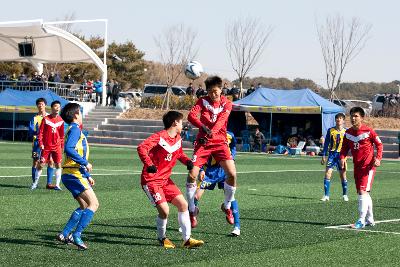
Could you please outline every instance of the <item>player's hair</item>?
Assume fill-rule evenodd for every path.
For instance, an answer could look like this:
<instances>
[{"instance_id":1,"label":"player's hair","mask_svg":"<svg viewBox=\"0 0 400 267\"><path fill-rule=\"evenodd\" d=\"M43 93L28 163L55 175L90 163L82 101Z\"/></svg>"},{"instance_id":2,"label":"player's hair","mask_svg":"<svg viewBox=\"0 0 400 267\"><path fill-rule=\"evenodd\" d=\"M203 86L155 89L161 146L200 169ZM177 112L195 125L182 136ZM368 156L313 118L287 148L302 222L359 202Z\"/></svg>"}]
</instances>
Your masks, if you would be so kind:
<instances>
[{"instance_id":1,"label":"player's hair","mask_svg":"<svg viewBox=\"0 0 400 267\"><path fill-rule=\"evenodd\" d=\"M339 113L335 115L335 120L341 117L341 118L345 119L345 114L343 113Z\"/></svg>"},{"instance_id":2,"label":"player's hair","mask_svg":"<svg viewBox=\"0 0 400 267\"><path fill-rule=\"evenodd\" d=\"M354 107L350 109L350 115L353 115L355 113L359 113L361 117L365 117L365 112L363 108L359 107Z\"/></svg>"},{"instance_id":3,"label":"player's hair","mask_svg":"<svg viewBox=\"0 0 400 267\"><path fill-rule=\"evenodd\" d=\"M216 86L219 86L217 87L222 88L222 79L218 76L209 76L205 81L206 90L209 90Z\"/></svg>"},{"instance_id":4,"label":"player's hair","mask_svg":"<svg viewBox=\"0 0 400 267\"><path fill-rule=\"evenodd\" d=\"M36 101L36 105L37 105L42 102L46 105L47 105L47 102L45 98L38 98Z\"/></svg>"},{"instance_id":5,"label":"player's hair","mask_svg":"<svg viewBox=\"0 0 400 267\"><path fill-rule=\"evenodd\" d=\"M51 107L52 107L57 104L61 105L60 101L56 100L51 103Z\"/></svg>"},{"instance_id":6,"label":"player's hair","mask_svg":"<svg viewBox=\"0 0 400 267\"><path fill-rule=\"evenodd\" d=\"M183 119L183 114L177 111L169 111L163 115L163 120L164 128L167 129L171 127L175 121L177 121Z\"/></svg>"},{"instance_id":7,"label":"player's hair","mask_svg":"<svg viewBox=\"0 0 400 267\"><path fill-rule=\"evenodd\" d=\"M79 114L80 106L79 104L75 103L67 103L61 111L60 115L63 120L67 123L69 124L74 120L75 116L75 114Z\"/></svg>"}]
</instances>

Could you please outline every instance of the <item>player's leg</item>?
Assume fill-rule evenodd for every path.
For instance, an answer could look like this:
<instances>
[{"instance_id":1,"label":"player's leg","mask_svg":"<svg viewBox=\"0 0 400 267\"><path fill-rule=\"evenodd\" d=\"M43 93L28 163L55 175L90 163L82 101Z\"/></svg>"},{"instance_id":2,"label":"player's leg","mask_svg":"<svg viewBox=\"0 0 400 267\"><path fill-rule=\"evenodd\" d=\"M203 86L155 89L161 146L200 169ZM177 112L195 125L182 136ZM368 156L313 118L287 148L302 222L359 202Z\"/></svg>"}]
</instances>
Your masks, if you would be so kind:
<instances>
[{"instance_id":1,"label":"player's leg","mask_svg":"<svg viewBox=\"0 0 400 267\"><path fill-rule=\"evenodd\" d=\"M221 209L225 212L228 223L233 224L234 220L231 208L231 202L235 200L236 182L236 168L233 160L225 160L219 162L220 165L223 169L226 175L226 179L224 185L224 192L225 198L224 202L221 207Z\"/></svg>"},{"instance_id":2,"label":"player's leg","mask_svg":"<svg viewBox=\"0 0 400 267\"><path fill-rule=\"evenodd\" d=\"M42 152L41 150L40 160L38 164L36 169L35 178L32 184L31 188L32 190L37 188L41 174L42 174L42 170L45 165L48 161L49 155L49 151L43 150Z\"/></svg>"},{"instance_id":3,"label":"player's leg","mask_svg":"<svg viewBox=\"0 0 400 267\"><path fill-rule=\"evenodd\" d=\"M201 246L205 243L201 240L198 240L191 238L191 223L188 210L188 205L183 195L179 195L177 196L171 200L171 204L172 204L177 207L178 211L178 222L182 231L183 247L192 248Z\"/></svg>"},{"instance_id":4,"label":"player's leg","mask_svg":"<svg viewBox=\"0 0 400 267\"><path fill-rule=\"evenodd\" d=\"M61 175L62 171L61 167L62 157L62 151L60 146L57 150L53 151L52 152L52 157L54 161L55 167L56 185L54 189L57 190L61 190L60 184L61 180Z\"/></svg>"},{"instance_id":5,"label":"player's leg","mask_svg":"<svg viewBox=\"0 0 400 267\"><path fill-rule=\"evenodd\" d=\"M66 243L73 243L73 240L71 232L72 232L79 222L83 212L87 207L88 206L86 202L81 198L76 198L79 204L79 207L73 211L69 219L63 229L62 232L57 235L56 239L61 242Z\"/></svg>"},{"instance_id":6,"label":"player's leg","mask_svg":"<svg viewBox=\"0 0 400 267\"><path fill-rule=\"evenodd\" d=\"M72 235L73 236L74 244L78 246L79 249L87 249L87 247L84 243L81 238L81 235L84 229L89 225L93 218L94 214L97 210L99 206L99 203L97 198L92 188L89 188L82 192L77 198L78 202L81 203L82 199L86 204L87 202L87 206L83 211L75 230Z\"/></svg>"},{"instance_id":7,"label":"player's leg","mask_svg":"<svg viewBox=\"0 0 400 267\"><path fill-rule=\"evenodd\" d=\"M54 169L55 165L53 160L50 156L49 164L48 162L47 169L47 183L46 188L49 189L54 189L55 186L52 183L52 178L54 174Z\"/></svg>"},{"instance_id":8,"label":"player's leg","mask_svg":"<svg viewBox=\"0 0 400 267\"><path fill-rule=\"evenodd\" d=\"M157 233L158 240L160 243L160 245L167 249L170 248L175 248L175 244L172 243L166 236L166 230L169 212L169 207L167 202L163 202L156 205L157 211L158 211L158 215L156 219Z\"/></svg>"},{"instance_id":9,"label":"player's leg","mask_svg":"<svg viewBox=\"0 0 400 267\"><path fill-rule=\"evenodd\" d=\"M231 235L236 237L240 235L240 219L239 206L237 200L233 200L231 204L231 209L233 214L234 220L234 228L232 232L231 231Z\"/></svg>"},{"instance_id":10,"label":"player's leg","mask_svg":"<svg viewBox=\"0 0 400 267\"><path fill-rule=\"evenodd\" d=\"M333 169L332 167L327 165L325 172L324 179L324 195L321 199L321 201L329 201L330 195L330 186L332 173Z\"/></svg>"},{"instance_id":11,"label":"player's leg","mask_svg":"<svg viewBox=\"0 0 400 267\"><path fill-rule=\"evenodd\" d=\"M343 200L347 202L348 200L349 202L348 195L348 186L346 174L346 170L339 170L342 187L342 190Z\"/></svg>"},{"instance_id":12,"label":"player's leg","mask_svg":"<svg viewBox=\"0 0 400 267\"><path fill-rule=\"evenodd\" d=\"M359 229L364 228L366 224L367 213L368 215L368 219L372 221L372 225L373 223L372 200L369 194L372 184L374 177L375 169L368 170L370 169L354 169L354 173L356 184L357 191L358 195L358 204L359 218L353 226L354 228Z\"/></svg>"},{"instance_id":13,"label":"player's leg","mask_svg":"<svg viewBox=\"0 0 400 267\"><path fill-rule=\"evenodd\" d=\"M374 226L375 224L373 212L373 202L370 193L376 170L375 168L374 168L370 170L368 174L369 180L368 178L369 183L367 186L366 190L367 192L367 198L368 206L367 210L365 226Z\"/></svg>"}]
</instances>

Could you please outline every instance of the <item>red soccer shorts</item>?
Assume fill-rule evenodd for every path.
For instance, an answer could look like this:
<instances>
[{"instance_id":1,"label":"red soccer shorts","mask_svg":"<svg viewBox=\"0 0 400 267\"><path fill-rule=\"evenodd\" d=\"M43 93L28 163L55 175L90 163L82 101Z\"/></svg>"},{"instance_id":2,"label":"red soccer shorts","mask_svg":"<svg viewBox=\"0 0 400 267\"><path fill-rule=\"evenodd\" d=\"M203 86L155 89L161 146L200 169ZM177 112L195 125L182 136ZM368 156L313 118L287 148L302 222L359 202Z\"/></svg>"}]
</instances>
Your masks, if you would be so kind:
<instances>
[{"instance_id":1,"label":"red soccer shorts","mask_svg":"<svg viewBox=\"0 0 400 267\"><path fill-rule=\"evenodd\" d=\"M371 167L366 167L368 168L358 169L354 168L354 175L356 186L357 191L367 191L369 192L371 190L374 179L374 176L376 171L375 167L369 168Z\"/></svg>"},{"instance_id":2,"label":"red soccer shorts","mask_svg":"<svg viewBox=\"0 0 400 267\"><path fill-rule=\"evenodd\" d=\"M55 163L61 163L62 161L62 151L61 147L54 150L50 150L46 149L42 150L41 155L40 162L43 164L48 163L51 157Z\"/></svg>"},{"instance_id":3,"label":"red soccer shorts","mask_svg":"<svg viewBox=\"0 0 400 267\"><path fill-rule=\"evenodd\" d=\"M228 144L225 142L217 143L213 143L209 142L205 144L196 144L196 145L194 149L194 153L192 159L193 164L196 166L200 168L205 164L206 164L210 156L214 156L213 157L216 161L217 162L229 160L232 160L232 158L230 150Z\"/></svg>"},{"instance_id":4,"label":"red soccer shorts","mask_svg":"<svg viewBox=\"0 0 400 267\"><path fill-rule=\"evenodd\" d=\"M170 203L173 199L182 194L178 187L175 185L173 181L169 178L169 179L161 181L151 181L144 185L142 185L142 188L146 194L150 201L153 206L159 205L160 204L164 202L168 202Z\"/></svg>"}]
</instances>

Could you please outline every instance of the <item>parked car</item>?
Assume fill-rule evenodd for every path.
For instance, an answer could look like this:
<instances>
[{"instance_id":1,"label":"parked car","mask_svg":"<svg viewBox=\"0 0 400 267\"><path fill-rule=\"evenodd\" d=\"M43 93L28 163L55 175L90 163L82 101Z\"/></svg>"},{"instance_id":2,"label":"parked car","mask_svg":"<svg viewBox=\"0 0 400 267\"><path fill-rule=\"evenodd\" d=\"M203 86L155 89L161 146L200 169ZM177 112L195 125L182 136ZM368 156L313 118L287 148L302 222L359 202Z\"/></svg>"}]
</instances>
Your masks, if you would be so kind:
<instances>
[{"instance_id":1,"label":"parked car","mask_svg":"<svg viewBox=\"0 0 400 267\"><path fill-rule=\"evenodd\" d=\"M120 97L128 98L133 100L138 101L140 102L142 97L142 92L141 92L137 90L131 90L127 91L121 92L119 94Z\"/></svg>"},{"instance_id":2,"label":"parked car","mask_svg":"<svg viewBox=\"0 0 400 267\"><path fill-rule=\"evenodd\" d=\"M335 103L335 104L340 106L344 108L345 109L345 113L348 114L349 114L351 108L355 106L353 103L345 100L340 100L336 99L332 101Z\"/></svg>"},{"instance_id":3,"label":"parked car","mask_svg":"<svg viewBox=\"0 0 400 267\"><path fill-rule=\"evenodd\" d=\"M385 98L384 94L375 94L372 101L372 113L373 115L377 115L381 116L382 115L383 103Z\"/></svg>"},{"instance_id":4,"label":"parked car","mask_svg":"<svg viewBox=\"0 0 400 267\"><path fill-rule=\"evenodd\" d=\"M143 93L143 97L148 97L160 95L164 95L165 94L167 90L167 86L165 85L161 85L147 84L144 86ZM186 95L186 87L180 86L172 86L171 89L172 89L172 93L177 96L182 96Z\"/></svg>"},{"instance_id":5,"label":"parked car","mask_svg":"<svg viewBox=\"0 0 400 267\"><path fill-rule=\"evenodd\" d=\"M372 103L371 101L357 100L343 100L343 101L352 103L354 106L358 106L363 108L366 115L366 116L370 116L372 113L373 108Z\"/></svg>"}]
</instances>

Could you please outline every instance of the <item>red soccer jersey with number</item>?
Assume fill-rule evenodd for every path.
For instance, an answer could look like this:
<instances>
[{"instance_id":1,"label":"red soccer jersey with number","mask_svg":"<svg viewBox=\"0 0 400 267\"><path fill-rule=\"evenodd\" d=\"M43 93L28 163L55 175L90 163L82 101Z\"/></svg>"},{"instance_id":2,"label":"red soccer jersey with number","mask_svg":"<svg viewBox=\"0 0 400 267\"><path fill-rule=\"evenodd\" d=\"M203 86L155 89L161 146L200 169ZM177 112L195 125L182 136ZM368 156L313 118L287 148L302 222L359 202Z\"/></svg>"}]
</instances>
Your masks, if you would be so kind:
<instances>
[{"instance_id":1,"label":"red soccer jersey with number","mask_svg":"<svg viewBox=\"0 0 400 267\"><path fill-rule=\"evenodd\" d=\"M340 154L340 158L343 159L347 156L349 150L351 150L352 155L355 169L362 169L368 167L372 167L374 163L375 159L382 160L382 154L383 146L381 141L378 135L372 129L365 125L361 125L361 126L357 131L352 127L346 130ZM377 150L376 157L374 154L374 144Z\"/></svg>"},{"instance_id":2,"label":"red soccer jersey with number","mask_svg":"<svg viewBox=\"0 0 400 267\"><path fill-rule=\"evenodd\" d=\"M144 164L141 176L141 184L144 185L149 182L154 181L160 181L169 179L177 160L181 161L184 165L190 160L183 151L182 146L182 140L179 134L175 136L177 137L171 138L166 130L163 130L152 135L140 144L137 149L140 159ZM157 167L157 173L148 173L146 168L153 165Z\"/></svg>"},{"instance_id":3,"label":"red soccer jersey with number","mask_svg":"<svg viewBox=\"0 0 400 267\"><path fill-rule=\"evenodd\" d=\"M55 150L60 147L63 148L64 142L64 122L59 115L54 116L49 115L43 118L42 122L40 126L39 137L39 146L43 145L45 150Z\"/></svg>"},{"instance_id":4,"label":"red soccer jersey with number","mask_svg":"<svg viewBox=\"0 0 400 267\"><path fill-rule=\"evenodd\" d=\"M188 116L188 121L192 123L195 126L199 128L199 133L197 138L203 138L207 136L201 127L204 125L208 127L212 132L212 138L207 137L208 142L216 142L227 141L226 134L229 115L232 109L232 105L231 101L224 96L221 96L219 102L213 102L209 96L206 96L199 99L191 110Z\"/></svg>"}]
</instances>

